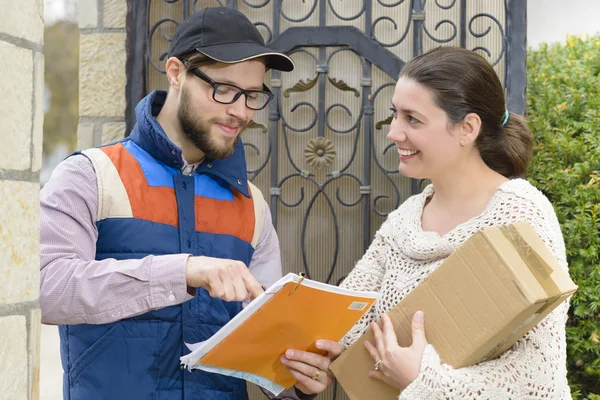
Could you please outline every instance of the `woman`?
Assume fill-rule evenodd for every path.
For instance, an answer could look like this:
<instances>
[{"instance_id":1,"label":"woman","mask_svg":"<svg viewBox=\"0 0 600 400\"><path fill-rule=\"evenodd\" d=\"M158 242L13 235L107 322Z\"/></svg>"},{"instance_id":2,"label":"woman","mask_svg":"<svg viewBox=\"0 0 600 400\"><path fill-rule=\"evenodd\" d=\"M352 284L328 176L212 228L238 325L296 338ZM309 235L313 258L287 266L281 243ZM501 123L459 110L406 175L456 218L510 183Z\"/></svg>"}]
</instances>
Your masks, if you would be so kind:
<instances>
[{"instance_id":1,"label":"woman","mask_svg":"<svg viewBox=\"0 0 600 400\"><path fill-rule=\"evenodd\" d=\"M485 59L473 52L460 48L444 47L435 49L408 62L401 72L392 100L393 120L387 137L397 145L400 160L399 171L409 178L429 178L433 182L420 194L411 197L392 213L381 227L367 252L342 284L345 288L380 291L381 298L365 317L354 326L341 343L345 347L351 345L371 326L375 334L375 343L367 343L366 347L374 362L374 369L370 375L402 390L399 399L538 399L571 399L566 376L566 351L565 330L568 302L564 302L498 359L459 369L442 364L435 349L426 343L422 313L416 313L413 319L413 345L407 349L399 347L389 319L386 314L466 240L481 229L524 221L531 225L563 267L567 269L564 241L553 208L544 195L523 179L531 154L532 138L524 119L506 110L504 91L495 71ZM321 392L332 379L330 374L317 373L318 360L306 353L295 351L291 358L287 352L283 359L308 392ZM321 347L329 351L329 358L334 359L342 348L324 340ZM326 362L319 365L326 371Z\"/></svg>"}]
</instances>

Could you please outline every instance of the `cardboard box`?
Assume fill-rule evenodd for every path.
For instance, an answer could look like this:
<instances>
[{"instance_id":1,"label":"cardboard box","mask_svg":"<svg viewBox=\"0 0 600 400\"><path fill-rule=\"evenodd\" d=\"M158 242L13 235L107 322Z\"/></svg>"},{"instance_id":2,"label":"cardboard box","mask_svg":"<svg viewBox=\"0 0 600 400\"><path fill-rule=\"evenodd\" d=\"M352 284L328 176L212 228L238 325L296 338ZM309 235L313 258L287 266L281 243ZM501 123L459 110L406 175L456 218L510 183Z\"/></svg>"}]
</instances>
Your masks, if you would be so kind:
<instances>
[{"instance_id":1,"label":"cardboard box","mask_svg":"<svg viewBox=\"0 0 600 400\"><path fill-rule=\"evenodd\" d=\"M576 286L532 228L526 222L502 227L488 228L472 236L389 313L400 345L406 347L412 345L411 320L416 311L423 310L425 314L425 331L428 342L434 346L443 362L457 368L468 366L498 357L576 290ZM364 347L364 340L374 341L371 329L329 366L351 400L382 399L397 399L399 390L368 376L375 363Z\"/></svg>"}]
</instances>

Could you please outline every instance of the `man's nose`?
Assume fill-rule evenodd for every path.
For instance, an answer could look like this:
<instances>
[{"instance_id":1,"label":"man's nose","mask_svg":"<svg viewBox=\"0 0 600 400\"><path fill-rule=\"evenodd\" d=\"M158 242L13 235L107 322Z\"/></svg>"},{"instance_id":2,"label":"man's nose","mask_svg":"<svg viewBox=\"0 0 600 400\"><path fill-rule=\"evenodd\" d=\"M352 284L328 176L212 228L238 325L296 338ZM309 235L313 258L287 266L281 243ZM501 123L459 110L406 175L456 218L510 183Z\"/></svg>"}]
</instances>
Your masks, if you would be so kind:
<instances>
[{"instance_id":1,"label":"man's nose","mask_svg":"<svg viewBox=\"0 0 600 400\"><path fill-rule=\"evenodd\" d=\"M246 98L243 93L234 103L230 104L227 111L228 115L230 115L240 119L244 121L248 120L250 110L246 106Z\"/></svg>"}]
</instances>

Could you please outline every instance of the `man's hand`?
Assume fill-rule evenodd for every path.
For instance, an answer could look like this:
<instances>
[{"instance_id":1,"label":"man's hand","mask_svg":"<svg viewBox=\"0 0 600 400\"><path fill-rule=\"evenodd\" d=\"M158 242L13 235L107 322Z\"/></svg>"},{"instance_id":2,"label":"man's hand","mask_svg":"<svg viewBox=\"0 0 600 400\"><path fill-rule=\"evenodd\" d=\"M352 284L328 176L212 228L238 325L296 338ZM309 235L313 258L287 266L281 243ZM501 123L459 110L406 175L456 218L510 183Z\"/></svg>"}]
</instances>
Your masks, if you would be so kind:
<instances>
[{"instance_id":1,"label":"man's hand","mask_svg":"<svg viewBox=\"0 0 600 400\"><path fill-rule=\"evenodd\" d=\"M188 287L201 287L207 290L212 297L218 298L227 301L244 301L250 298L256 298L263 292L262 287L249 271L246 265L240 261L202 256L189 257L186 266L186 279Z\"/></svg>"}]
</instances>

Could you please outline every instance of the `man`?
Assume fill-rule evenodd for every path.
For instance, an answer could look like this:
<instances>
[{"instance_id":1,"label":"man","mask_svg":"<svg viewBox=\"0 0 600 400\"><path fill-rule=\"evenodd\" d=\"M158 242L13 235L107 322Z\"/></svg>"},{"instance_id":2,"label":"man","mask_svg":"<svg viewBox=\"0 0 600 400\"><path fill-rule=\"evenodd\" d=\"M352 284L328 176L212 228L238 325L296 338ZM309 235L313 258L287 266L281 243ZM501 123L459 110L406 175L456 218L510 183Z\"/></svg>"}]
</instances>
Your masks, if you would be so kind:
<instances>
[{"instance_id":1,"label":"man","mask_svg":"<svg viewBox=\"0 0 600 400\"><path fill-rule=\"evenodd\" d=\"M137 123L126 140L99 148L84 150L59 164L41 194L41 303L43 323L60 325L61 355L64 374L63 390L65 399L247 399L245 381L197 370L190 372L180 369L179 357L190 352L184 344L205 341L241 310L242 302L256 296L281 276L279 244L266 203L259 190L247 181L244 153L239 137L257 111L267 106L273 95L263 83L266 67L291 72L294 63L286 56L268 49L256 27L242 14L229 8L209 8L192 15L176 29L165 68L170 90L151 92L136 108ZM300 382L279 398L305 398L324 389L332 380L327 370L330 358L294 350L289 358L289 368ZM324 351L338 344L325 341Z\"/></svg>"}]
</instances>

